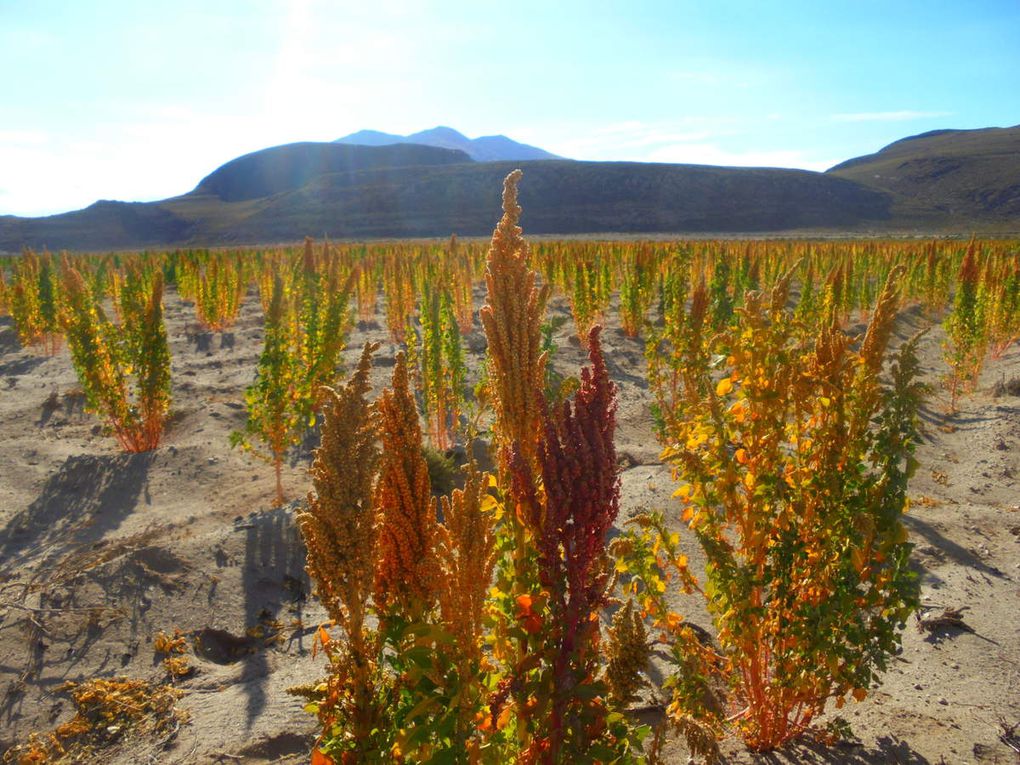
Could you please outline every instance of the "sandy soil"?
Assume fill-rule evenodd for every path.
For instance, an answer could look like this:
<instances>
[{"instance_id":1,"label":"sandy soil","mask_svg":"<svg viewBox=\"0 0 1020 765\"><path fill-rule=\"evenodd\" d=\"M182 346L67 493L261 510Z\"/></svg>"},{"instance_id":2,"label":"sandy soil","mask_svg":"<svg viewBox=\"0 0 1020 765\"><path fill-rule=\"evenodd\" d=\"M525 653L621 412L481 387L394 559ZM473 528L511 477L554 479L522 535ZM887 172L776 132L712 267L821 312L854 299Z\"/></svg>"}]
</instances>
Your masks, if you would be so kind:
<instances>
[{"instance_id":1,"label":"sandy soil","mask_svg":"<svg viewBox=\"0 0 1020 765\"><path fill-rule=\"evenodd\" d=\"M229 447L228 434L244 424L243 389L251 381L261 345L261 311L252 293L234 330L215 336L196 330L193 308L168 293L167 318L173 357L173 418L163 446L147 455L123 455L83 405L66 350L50 357L19 348L9 319L0 319L0 751L34 730L47 730L71 716L71 702L56 690L64 681L119 675L159 680L165 677L152 641L159 630L199 635L202 651L191 659L197 673L180 682L192 720L169 742L146 740L104 753L98 761L109 763L306 762L316 723L284 689L319 678L323 659L311 657L310 630L324 618L303 569L303 549L293 522L293 505L274 510L272 469ZM925 602L933 608L962 607L969 630L950 629L924 635L910 625L882 688L845 711L861 742L829 749L802 747L767 757L752 757L736 742L726 742L728 762L1015 763L1016 755L998 739L1001 723L1020 722L1020 491L1020 398L992 395L993 383L1020 375L1020 350L988 365L979 390L950 421L936 399L925 413L927 438L918 455L923 465L911 489L915 502L909 520ZM621 459L624 517L655 506L674 510L670 472L660 462L651 423L642 344L619 331L613 312L604 335L612 375L621 388L617 450ZM344 361L351 368L365 339L384 341L373 374L377 391L386 383L395 354L380 316L353 331ZM557 335L556 368L572 375L585 359L568 323ZM286 468L285 487L295 502L308 491L306 449ZM933 382L942 371L938 330L924 339L925 371ZM475 371L486 346L478 325L466 339ZM906 311L899 330L903 338L923 321L917 312ZM709 626L700 603L681 603L691 620ZM686 539L693 567L703 562L691 537ZM550 313L569 313L565 301L556 299ZM670 759L686 762L686 753L674 746Z\"/></svg>"}]
</instances>

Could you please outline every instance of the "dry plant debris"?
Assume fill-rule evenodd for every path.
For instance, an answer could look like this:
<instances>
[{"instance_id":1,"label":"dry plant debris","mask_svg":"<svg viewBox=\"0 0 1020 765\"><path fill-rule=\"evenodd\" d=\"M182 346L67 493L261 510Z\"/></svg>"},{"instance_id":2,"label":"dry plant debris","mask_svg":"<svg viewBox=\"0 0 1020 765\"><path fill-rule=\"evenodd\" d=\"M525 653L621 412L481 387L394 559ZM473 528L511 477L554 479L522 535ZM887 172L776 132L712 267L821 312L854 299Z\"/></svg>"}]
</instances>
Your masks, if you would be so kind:
<instances>
[{"instance_id":1,"label":"dry plant debris","mask_svg":"<svg viewBox=\"0 0 1020 765\"><path fill-rule=\"evenodd\" d=\"M941 629L950 628L975 633L974 629L963 620L962 612L967 610L967 605L959 608L944 608L941 613L937 613L926 611L918 612L916 619L918 631L931 633Z\"/></svg>"},{"instance_id":2,"label":"dry plant debris","mask_svg":"<svg viewBox=\"0 0 1020 765\"><path fill-rule=\"evenodd\" d=\"M58 691L70 693L76 712L73 718L45 734L32 733L26 743L13 747L4 754L2 762L20 765L56 762L97 762L99 750L121 741L130 734L159 737L168 743L189 719L188 711L177 708L176 703L184 694L182 690L136 678L92 679L81 684L69 682L60 687Z\"/></svg>"}]
</instances>

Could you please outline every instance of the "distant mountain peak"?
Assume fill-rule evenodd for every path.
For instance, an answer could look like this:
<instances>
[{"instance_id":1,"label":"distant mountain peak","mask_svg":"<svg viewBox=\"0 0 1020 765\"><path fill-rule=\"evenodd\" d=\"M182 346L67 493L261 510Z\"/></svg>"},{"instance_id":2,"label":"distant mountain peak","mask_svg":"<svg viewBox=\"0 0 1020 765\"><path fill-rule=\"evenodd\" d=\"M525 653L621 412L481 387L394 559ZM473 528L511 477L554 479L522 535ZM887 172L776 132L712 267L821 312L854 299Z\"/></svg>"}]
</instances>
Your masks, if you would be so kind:
<instances>
[{"instance_id":1,"label":"distant mountain peak","mask_svg":"<svg viewBox=\"0 0 1020 765\"><path fill-rule=\"evenodd\" d=\"M357 145L379 146L402 143L416 144L463 151L473 160L482 162L503 161L521 161L551 159L560 159L560 157L537 147L517 142L503 135L483 136L471 139L452 127L441 125L404 136L374 130L361 130L338 139L334 143Z\"/></svg>"},{"instance_id":2,"label":"distant mountain peak","mask_svg":"<svg viewBox=\"0 0 1020 765\"><path fill-rule=\"evenodd\" d=\"M436 127L413 134L409 137L435 136L439 137L464 140L470 140L463 134L455 129L448 126L436 126Z\"/></svg>"}]
</instances>

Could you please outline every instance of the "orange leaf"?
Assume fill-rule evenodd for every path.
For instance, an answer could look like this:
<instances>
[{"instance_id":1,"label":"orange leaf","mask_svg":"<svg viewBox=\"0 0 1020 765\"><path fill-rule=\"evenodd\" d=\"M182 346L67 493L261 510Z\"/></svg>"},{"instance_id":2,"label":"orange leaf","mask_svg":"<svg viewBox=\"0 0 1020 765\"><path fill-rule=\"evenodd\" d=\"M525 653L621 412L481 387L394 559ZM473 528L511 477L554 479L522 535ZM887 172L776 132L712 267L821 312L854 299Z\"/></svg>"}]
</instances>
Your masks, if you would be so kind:
<instances>
[{"instance_id":1,"label":"orange leaf","mask_svg":"<svg viewBox=\"0 0 1020 765\"><path fill-rule=\"evenodd\" d=\"M312 656L315 658L318 646L321 646L323 650L328 652L329 647L332 640L326 630L324 625L320 625L313 641L312 650Z\"/></svg>"},{"instance_id":2,"label":"orange leaf","mask_svg":"<svg viewBox=\"0 0 1020 765\"><path fill-rule=\"evenodd\" d=\"M541 630L542 622L541 618L533 614L528 614L523 618L522 625L524 630L529 634L536 634Z\"/></svg>"},{"instance_id":3,"label":"orange leaf","mask_svg":"<svg viewBox=\"0 0 1020 765\"><path fill-rule=\"evenodd\" d=\"M496 726L497 730L501 730L506 726L510 719L512 709L507 704L501 711L496 722Z\"/></svg>"}]
</instances>

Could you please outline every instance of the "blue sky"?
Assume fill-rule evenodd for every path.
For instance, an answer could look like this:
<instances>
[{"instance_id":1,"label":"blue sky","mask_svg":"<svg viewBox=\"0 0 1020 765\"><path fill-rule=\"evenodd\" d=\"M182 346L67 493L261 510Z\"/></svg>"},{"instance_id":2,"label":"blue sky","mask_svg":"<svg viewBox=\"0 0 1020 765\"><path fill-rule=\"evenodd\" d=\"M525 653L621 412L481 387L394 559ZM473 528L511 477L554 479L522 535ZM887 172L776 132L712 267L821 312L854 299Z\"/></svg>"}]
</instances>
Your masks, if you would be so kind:
<instances>
[{"instance_id":1,"label":"blue sky","mask_svg":"<svg viewBox=\"0 0 1020 765\"><path fill-rule=\"evenodd\" d=\"M365 127L403 134L445 123L472 137L499 132L571 158L799 167L820 170L908 135L939 128L971 128L1020 124L1020 3L1016 0L951 2L799 1L527 2L376 0L369 2L236 0L159 2L0 0L0 214L42 215L83 207L100 198L145 201L184 193L220 164L243 153L291 141L329 140Z\"/></svg>"}]
</instances>

